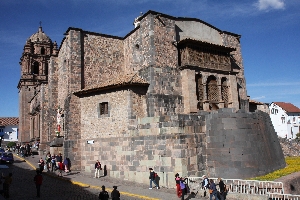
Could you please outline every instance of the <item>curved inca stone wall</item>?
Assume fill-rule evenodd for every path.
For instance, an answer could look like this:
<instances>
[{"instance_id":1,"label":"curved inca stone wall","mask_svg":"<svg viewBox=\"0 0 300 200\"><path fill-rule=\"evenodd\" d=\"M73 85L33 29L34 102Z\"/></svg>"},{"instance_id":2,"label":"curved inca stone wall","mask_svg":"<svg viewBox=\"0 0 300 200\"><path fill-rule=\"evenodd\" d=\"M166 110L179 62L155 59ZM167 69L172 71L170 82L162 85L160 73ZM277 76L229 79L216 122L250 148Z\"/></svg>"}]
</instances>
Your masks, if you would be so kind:
<instances>
[{"instance_id":1,"label":"curved inca stone wall","mask_svg":"<svg viewBox=\"0 0 300 200\"><path fill-rule=\"evenodd\" d=\"M275 170L285 167L285 162L281 147L268 114L260 111L253 113L247 113L241 110L236 113L231 109L222 109L217 112L206 116L207 152L207 174L212 177L235 178L248 178L266 174Z\"/></svg>"}]
</instances>

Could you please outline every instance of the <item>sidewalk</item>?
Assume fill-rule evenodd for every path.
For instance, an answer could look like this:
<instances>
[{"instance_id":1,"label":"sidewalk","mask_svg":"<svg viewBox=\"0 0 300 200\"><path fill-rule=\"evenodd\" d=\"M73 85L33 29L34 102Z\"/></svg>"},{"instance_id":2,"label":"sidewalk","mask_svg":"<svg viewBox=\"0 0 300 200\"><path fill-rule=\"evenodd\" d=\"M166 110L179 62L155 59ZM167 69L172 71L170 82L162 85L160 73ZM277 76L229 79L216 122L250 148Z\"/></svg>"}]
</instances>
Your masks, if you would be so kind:
<instances>
[{"instance_id":1,"label":"sidewalk","mask_svg":"<svg viewBox=\"0 0 300 200\"><path fill-rule=\"evenodd\" d=\"M155 189L149 190L149 186L147 184L143 184L122 180L113 178L106 176L107 177L93 178L95 174L78 171L72 171L69 173L63 173L63 177L58 177L55 172L45 172L44 170L43 174L59 179L70 182L70 183L78 185L82 187L87 187L100 190L101 192L101 186L105 184L106 190L110 193L112 190L114 185L118 186L118 190L120 191L121 197L124 196L131 197L135 199L160 200L165 200L180 199L176 195L175 187L171 189L165 188ZM40 157L39 155L33 155L35 156L25 157L27 164L31 166L34 171L38 167L38 161ZM15 159L25 160L25 159L14 153ZM192 196L186 195L185 199L191 199ZM208 199L206 198L202 198L198 197L192 199Z\"/></svg>"}]
</instances>

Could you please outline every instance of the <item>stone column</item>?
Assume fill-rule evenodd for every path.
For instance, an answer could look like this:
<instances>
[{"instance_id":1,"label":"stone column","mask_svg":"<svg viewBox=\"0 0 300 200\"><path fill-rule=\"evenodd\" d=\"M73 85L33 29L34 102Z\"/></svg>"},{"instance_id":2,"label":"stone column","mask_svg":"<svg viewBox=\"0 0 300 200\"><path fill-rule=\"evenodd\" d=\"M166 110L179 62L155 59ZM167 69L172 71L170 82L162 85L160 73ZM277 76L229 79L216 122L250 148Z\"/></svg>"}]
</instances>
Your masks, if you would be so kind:
<instances>
[{"instance_id":1,"label":"stone column","mask_svg":"<svg viewBox=\"0 0 300 200\"><path fill-rule=\"evenodd\" d=\"M182 89L184 108L184 113L188 114L189 113L198 111L197 106L196 86L195 77L195 71L187 69L186 69L181 72L182 80Z\"/></svg>"}]
</instances>

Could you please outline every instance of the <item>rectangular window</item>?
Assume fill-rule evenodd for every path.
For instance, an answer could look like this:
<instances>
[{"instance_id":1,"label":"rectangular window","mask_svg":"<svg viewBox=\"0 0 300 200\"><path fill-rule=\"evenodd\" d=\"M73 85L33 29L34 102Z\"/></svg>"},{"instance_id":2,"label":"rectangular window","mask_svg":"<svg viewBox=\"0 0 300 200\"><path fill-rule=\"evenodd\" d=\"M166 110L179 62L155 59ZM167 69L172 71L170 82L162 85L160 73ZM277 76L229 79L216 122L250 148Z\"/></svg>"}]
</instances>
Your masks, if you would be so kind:
<instances>
[{"instance_id":1,"label":"rectangular window","mask_svg":"<svg viewBox=\"0 0 300 200\"><path fill-rule=\"evenodd\" d=\"M99 104L100 111L100 115L107 115L108 113L108 102L103 102Z\"/></svg>"}]
</instances>

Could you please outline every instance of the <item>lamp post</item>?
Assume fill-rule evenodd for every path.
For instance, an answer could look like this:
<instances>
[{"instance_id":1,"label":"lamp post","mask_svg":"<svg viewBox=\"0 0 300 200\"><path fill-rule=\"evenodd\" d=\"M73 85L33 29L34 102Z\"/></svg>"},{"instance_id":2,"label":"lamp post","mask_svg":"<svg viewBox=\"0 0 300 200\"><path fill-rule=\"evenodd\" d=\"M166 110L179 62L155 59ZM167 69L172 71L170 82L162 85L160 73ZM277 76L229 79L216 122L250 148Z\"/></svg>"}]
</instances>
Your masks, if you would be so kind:
<instances>
[{"instance_id":1,"label":"lamp post","mask_svg":"<svg viewBox=\"0 0 300 200\"><path fill-rule=\"evenodd\" d=\"M1 149L2 145L3 136L0 136L0 147Z\"/></svg>"}]
</instances>

